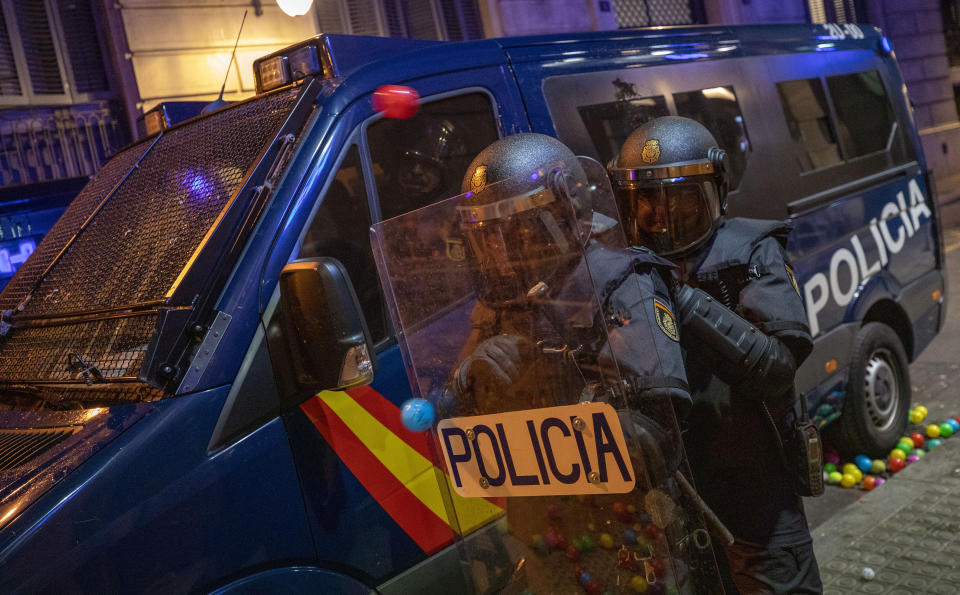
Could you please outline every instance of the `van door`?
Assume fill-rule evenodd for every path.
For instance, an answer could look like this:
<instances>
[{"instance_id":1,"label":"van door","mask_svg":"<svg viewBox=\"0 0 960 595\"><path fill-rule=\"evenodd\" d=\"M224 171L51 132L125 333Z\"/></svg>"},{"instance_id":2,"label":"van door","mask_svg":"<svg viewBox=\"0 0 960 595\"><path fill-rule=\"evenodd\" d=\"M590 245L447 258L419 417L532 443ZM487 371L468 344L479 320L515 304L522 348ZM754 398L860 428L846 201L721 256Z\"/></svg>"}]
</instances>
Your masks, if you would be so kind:
<instances>
[{"instance_id":1,"label":"van door","mask_svg":"<svg viewBox=\"0 0 960 595\"><path fill-rule=\"evenodd\" d=\"M459 194L461 178L475 155L509 129L523 123L515 117L523 112L500 68L492 68L417 81L414 87L423 98L417 116L403 120L391 120L369 113L369 101L356 102L343 116L344 121L360 121L347 140L293 252L293 258L331 256L341 260L350 275L378 350L378 369L372 385L346 391L325 391L284 414L306 501L320 563L353 569L375 586L450 546L456 529L449 522L437 479L444 464L434 458L429 433L412 433L401 425L399 406L411 396L408 378L385 310L369 239L369 226L375 219L394 216ZM454 257L459 246L425 246L411 233L410 252L442 250ZM500 516L496 507L480 507L476 521ZM398 592L412 589L402 576L393 581ZM443 562L429 561L430 570L436 577ZM462 576L455 562L450 567L451 576Z\"/></svg>"}]
</instances>

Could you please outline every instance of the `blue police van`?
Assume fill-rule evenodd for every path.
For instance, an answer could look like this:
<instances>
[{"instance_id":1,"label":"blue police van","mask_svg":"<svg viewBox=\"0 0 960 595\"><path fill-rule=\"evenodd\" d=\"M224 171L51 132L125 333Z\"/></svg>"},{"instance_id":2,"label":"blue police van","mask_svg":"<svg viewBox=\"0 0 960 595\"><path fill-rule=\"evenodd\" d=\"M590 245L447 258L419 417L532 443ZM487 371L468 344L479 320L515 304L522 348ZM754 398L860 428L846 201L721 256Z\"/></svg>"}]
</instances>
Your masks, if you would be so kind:
<instances>
[{"instance_id":1,"label":"blue police van","mask_svg":"<svg viewBox=\"0 0 960 595\"><path fill-rule=\"evenodd\" d=\"M258 592L273 590L349 593L459 592L467 589L454 542L481 536L504 511L495 500L482 499L463 517L449 519L439 478L445 473L428 434L410 432L400 422L399 405L412 396L374 265L368 231L371 224L459 193L460 178L474 155L496 138L526 130L555 135L580 154L608 161L631 130L650 118L674 113L706 123L732 157L731 214L793 221L790 251L817 347L799 374L799 388L824 422L842 413L843 435L858 451L883 451L903 430L910 398L908 365L941 329L945 316L944 257L933 188L892 48L876 29L857 25L664 28L452 43L324 35L256 61L257 96L155 133L115 156L86 186L0 295L0 590L7 592ZM419 95L418 112L404 119L388 118L373 106L379 88L389 84ZM425 246L410 229L410 250L463 250L461 245ZM348 277L323 257L340 260Z\"/></svg>"}]
</instances>

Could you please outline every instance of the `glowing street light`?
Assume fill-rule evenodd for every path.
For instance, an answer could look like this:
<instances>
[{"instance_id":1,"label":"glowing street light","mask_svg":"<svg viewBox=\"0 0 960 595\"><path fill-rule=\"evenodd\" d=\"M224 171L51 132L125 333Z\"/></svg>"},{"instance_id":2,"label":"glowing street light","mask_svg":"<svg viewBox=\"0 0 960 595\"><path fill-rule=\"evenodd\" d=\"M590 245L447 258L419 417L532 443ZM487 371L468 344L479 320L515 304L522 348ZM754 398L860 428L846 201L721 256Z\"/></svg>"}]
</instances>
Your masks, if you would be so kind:
<instances>
[{"instance_id":1,"label":"glowing street light","mask_svg":"<svg viewBox=\"0 0 960 595\"><path fill-rule=\"evenodd\" d=\"M292 17L304 15L307 13L312 3L312 0L277 0L278 6L288 15Z\"/></svg>"}]
</instances>

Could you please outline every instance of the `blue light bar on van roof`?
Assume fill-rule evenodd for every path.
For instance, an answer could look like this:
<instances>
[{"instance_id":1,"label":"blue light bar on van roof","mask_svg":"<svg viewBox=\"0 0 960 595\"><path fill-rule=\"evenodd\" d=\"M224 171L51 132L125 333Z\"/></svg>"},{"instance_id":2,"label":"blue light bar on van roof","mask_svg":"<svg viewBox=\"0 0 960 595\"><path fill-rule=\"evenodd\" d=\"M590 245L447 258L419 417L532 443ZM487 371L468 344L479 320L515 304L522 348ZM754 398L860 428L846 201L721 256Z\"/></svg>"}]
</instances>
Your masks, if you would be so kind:
<instances>
[{"instance_id":1,"label":"blue light bar on van roof","mask_svg":"<svg viewBox=\"0 0 960 595\"><path fill-rule=\"evenodd\" d=\"M888 37L883 36L879 42L881 51L886 54L890 54L893 52L893 48L892 43Z\"/></svg>"}]
</instances>

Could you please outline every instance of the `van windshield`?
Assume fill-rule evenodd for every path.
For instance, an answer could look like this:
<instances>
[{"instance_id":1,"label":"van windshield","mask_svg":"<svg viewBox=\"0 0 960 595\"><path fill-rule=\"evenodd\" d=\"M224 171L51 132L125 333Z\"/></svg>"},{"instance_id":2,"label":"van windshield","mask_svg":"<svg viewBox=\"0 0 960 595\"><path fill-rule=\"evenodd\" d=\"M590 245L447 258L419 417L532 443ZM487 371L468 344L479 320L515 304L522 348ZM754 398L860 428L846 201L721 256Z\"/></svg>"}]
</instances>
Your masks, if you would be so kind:
<instances>
[{"instance_id":1,"label":"van windshield","mask_svg":"<svg viewBox=\"0 0 960 595\"><path fill-rule=\"evenodd\" d=\"M163 396L162 385L145 372L156 331L171 321L184 320L196 300L180 295L186 274L202 252L210 247L214 233L230 210L244 207L236 200L266 148L273 142L296 104L301 88L293 88L248 100L188 122L125 149L105 165L84 188L0 295L0 307L3 311L0 344L0 406L11 407L28 403L35 407L69 408L158 399Z\"/></svg>"}]
</instances>

